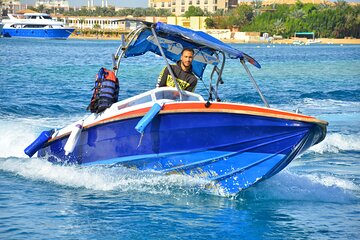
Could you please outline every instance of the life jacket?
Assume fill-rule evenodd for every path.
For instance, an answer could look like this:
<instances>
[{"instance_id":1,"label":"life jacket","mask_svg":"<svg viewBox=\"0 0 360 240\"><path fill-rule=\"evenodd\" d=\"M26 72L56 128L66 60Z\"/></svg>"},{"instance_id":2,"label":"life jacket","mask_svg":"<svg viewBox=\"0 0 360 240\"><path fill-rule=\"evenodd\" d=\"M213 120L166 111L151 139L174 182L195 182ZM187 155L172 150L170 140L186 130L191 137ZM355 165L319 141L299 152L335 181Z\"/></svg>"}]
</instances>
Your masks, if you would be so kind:
<instances>
[{"instance_id":1,"label":"life jacket","mask_svg":"<svg viewBox=\"0 0 360 240\"><path fill-rule=\"evenodd\" d=\"M117 77L116 77L114 72L105 68L101 68L96 76L95 85L93 89L94 90L92 98L87 110L89 110L93 113L98 113L102 112L109 107L114 103L118 101L119 86L119 82Z\"/></svg>"}]
</instances>

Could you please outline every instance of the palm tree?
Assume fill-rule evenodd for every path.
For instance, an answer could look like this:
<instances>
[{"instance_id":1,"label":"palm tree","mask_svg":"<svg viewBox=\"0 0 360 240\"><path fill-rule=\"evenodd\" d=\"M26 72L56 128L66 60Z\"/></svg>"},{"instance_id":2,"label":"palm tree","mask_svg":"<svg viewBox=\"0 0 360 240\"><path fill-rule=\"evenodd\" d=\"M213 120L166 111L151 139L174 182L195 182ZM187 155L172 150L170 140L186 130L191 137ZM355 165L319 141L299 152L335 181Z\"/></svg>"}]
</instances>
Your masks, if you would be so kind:
<instances>
[{"instance_id":1,"label":"palm tree","mask_svg":"<svg viewBox=\"0 0 360 240\"><path fill-rule=\"evenodd\" d=\"M282 19L277 19L273 24L273 29L275 30L273 30L276 35L282 35L285 31L286 33L286 28Z\"/></svg>"},{"instance_id":2,"label":"palm tree","mask_svg":"<svg viewBox=\"0 0 360 240\"><path fill-rule=\"evenodd\" d=\"M79 28L83 29L83 24L85 20L83 18L79 18L81 19L78 19L78 23L79 22L81 27Z\"/></svg>"},{"instance_id":3,"label":"palm tree","mask_svg":"<svg viewBox=\"0 0 360 240\"><path fill-rule=\"evenodd\" d=\"M96 29L96 34L97 38L99 34L99 29L101 29L101 28L100 24L96 23L93 25L93 29Z\"/></svg>"},{"instance_id":4,"label":"palm tree","mask_svg":"<svg viewBox=\"0 0 360 240\"><path fill-rule=\"evenodd\" d=\"M256 16L260 15L260 10L262 7L262 1L260 0L254 0L252 3L253 8L255 13L255 17Z\"/></svg>"},{"instance_id":5,"label":"palm tree","mask_svg":"<svg viewBox=\"0 0 360 240\"><path fill-rule=\"evenodd\" d=\"M301 19L305 17L305 12L301 9L296 9L290 13L290 17L297 19Z\"/></svg>"},{"instance_id":6,"label":"palm tree","mask_svg":"<svg viewBox=\"0 0 360 240\"><path fill-rule=\"evenodd\" d=\"M37 8L37 10L41 13L43 13L44 9L45 11L45 6L43 5L39 5Z\"/></svg>"}]
</instances>

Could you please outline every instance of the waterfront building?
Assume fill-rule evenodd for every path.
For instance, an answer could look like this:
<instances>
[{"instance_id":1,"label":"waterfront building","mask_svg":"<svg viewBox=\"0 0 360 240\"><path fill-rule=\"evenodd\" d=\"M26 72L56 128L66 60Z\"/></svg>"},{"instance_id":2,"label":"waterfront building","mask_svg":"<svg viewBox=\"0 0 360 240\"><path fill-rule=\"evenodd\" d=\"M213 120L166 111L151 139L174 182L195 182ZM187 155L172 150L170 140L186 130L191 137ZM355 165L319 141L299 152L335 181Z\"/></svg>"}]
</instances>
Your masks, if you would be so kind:
<instances>
[{"instance_id":1,"label":"waterfront building","mask_svg":"<svg viewBox=\"0 0 360 240\"><path fill-rule=\"evenodd\" d=\"M46 8L51 9L60 9L69 10L69 4L68 0L36 0L35 5L35 7L40 7L38 6L42 5Z\"/></svg>"},{"instance_id":2,"label":"waterfront building","mask_svg":"<svg viewBox=\"0 0 360 240\"><path fill-rule=\"evenodd\" d=\"M148 7L158 9L168 9L174 15L178 16L182 15L187 11L190 6L199 7L205 12L213 13L219 10L228 11L229 8L237 5L237 0L149 0L148 3Z\"/></svg>"},{"instance_id":3,"label":"waterfront building","mask_svg":"<svg viewBox=\"0 0 360 240\"><path fill-rule=\"evenodd\" d=\"M6 16L8 13L13 14L21 10L23 10L27 8L27 5L23 4L20 3L20 0L2 0L2 4L0 4L0 12L1 16Z\"/></svg>"},{"instance_id":4,"label":"waterfront building","mask_svg":"<svg viewBox=\"0 0 360 240\"><path fill-rule=\"evenodd\" d=\"M87 8L90 9L95 9L96 7L94 4L94 0L87 0ZM101 7L104 7L102 8L106 7L106 8L110 6L109 4L108 6L108 0L101 0Z\"/></svg>"},{"instance_id":5,"label":"waterfront building","mask_svg":"<svg viewBox=\"0 0 360 240\"><path fill-rule=\"evenodd\" d=\"M115 21L120 17L101 17L85 16L81 17L77 16L59 16L60 19L70 26L80 30L93 29L103 30L118 31L128 31L136 27L134 24L127 23ZM165 23L177 25L196 30L205 30L206 27L205 20L208 17L192 17L188 18L184 17L177 17L173 16L171 17L149 17L135 18L138 20L143 20L149 22L156 22L160 21Z\"/></svg>"},{"instance_id":6,"label":"waterfront building","mask_svg":"<svg viewBox=\"0 0 360 240\"><path fill-rule=\"evenodd\" d=\"M260 42L260 32L233 32L229 29L206 29L205 19L208 17L202 16L194 16L189 18L177 16L170 16L168 17L146 17L136 18L136 19L154 23L160 21L169 24L177 25L195 30L200 30L206 32L216 38L226 40L235 40L239 42ZM91 17L61 16L59 18L71 27L76 28L80 33L91 34L97 33L103 36L109 36L118 37L122 33L128 32L136 28L137 22L122 22L114 21L120 19L116 17Z\"/></svg>"},{"instance_id":7,"label":"waterfront building","mask_svg":"<svg viewBox=\"0 0 360 240\"><path fill-rule=\"evenodd\" d=\"M126 26L124 22L120 22L114 21L119 19L119 17L98 17L86 16L82 17L76 16L68 16L64 17L60 17L63 21L67 23L70 27L73 27L77 29L89 29L114 30L118 30L122 31L127 30Z\"/></svg>"},{"instance_id":8,"label":"waterfront building","mask_svg":"<svg viewBox=\"0 0 360 240\"><path fill-rule=\"evenodd\" d=\"M295 5L299 0L254 0L239 0L238 3L239 4L250 4L259 3L264 6L267 6L275 4L280 4ZM306 4L306 3L319 4L331 4L331 2L327 0L300 0L301 3Z\"/></svg>"}]
</instances>

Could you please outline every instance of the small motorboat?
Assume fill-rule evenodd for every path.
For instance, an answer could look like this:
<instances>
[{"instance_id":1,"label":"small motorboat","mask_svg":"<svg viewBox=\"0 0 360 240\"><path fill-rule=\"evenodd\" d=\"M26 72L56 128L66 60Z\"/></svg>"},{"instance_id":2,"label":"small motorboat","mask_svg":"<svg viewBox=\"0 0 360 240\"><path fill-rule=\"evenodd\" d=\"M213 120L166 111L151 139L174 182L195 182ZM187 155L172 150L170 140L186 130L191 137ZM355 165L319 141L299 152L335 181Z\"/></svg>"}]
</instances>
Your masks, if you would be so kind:
<instances>
[{"instance_id":1,"label":"small motorboat","mask_svg":"<svg viewBox=\"0 0 360 240\"><path fill-rule=\"evenodd\" d=\"M35 38L54 39L67 39L75 29L67 27L64 22L57 21L53 19L49 14L43 13L26 13L22 14L8 14L9 19L3 20L4 26L2 30L2 35L5 37Z\"/></svg>"},{"instance_id":2,"label":"small motorboat","mask_svg":"<svg viewBox=\"0 0 360 240\"><path fill-rule=\"evenodd\" d=\"M317 39L308 39L306 43L304 44L306 45L310 45L321 44L321 40Z\"/></svg>"},{"instance_id":3,"label":"small motorboat","mask_svg":"<svg viewBox=\"0 0 360 240\"><path fill-rule=\"evenodd\" d=\"M301 46L305 44L303 41L299 40L295 40L291 43L294 45Z\"/></svg>"},{"instance_id":4,"label":"small motorboat","mask_svg":"<svg viewBox=\"0 0 360 240\"><path fill-rule=\"evenodd\" d=\"M119 70L121 59L139 56L147 52L152 52L164 58L167 68L171 69L168 60L176 62L180 57L183 48L194 48L193 72L198 78L202 78L206 66L210 65L212 69L206 98L198 94L182 90L175 81L176 87L160 87L114 103L99 114L95 112L61 129L45 131L24 151L31 157L37 151L38 157L47 158L50 162L64 164L77 164L85 166L104 164L114 166L121 165L132 169L147 170L155 170L165 174L181 174L206 179L208 190L234 196L240 191L276 174L286 167L294 158L312 146L322 141L326 134L327 122L306 115L274 109L270 107L251 74L246 63L249 63L260 69L260 64L252 57L216 39L205 33L159 22L154 24L140 21L137 28L126 37L122 37L122 42L113 57L113 69L116 74ZM264 107L237 103L221 102L218 92L223 81L221 77L227 58L238 59L245 69L264 103ZM175 80L173 72L169 70Z\"/></svg>"}]
</instances>

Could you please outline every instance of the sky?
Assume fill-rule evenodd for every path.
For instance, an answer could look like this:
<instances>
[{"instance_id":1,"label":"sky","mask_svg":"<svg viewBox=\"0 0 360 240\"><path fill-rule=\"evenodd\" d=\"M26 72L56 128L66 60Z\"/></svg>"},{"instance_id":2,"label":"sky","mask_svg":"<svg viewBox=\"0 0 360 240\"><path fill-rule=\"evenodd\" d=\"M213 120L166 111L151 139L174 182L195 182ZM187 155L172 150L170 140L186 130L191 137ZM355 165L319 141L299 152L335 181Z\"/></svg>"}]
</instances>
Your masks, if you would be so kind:
<instances>
[{"instance_id":1,"label":"sky","mask_svg":"<svg viewBox=\"0 0 360 240\"><path fill-rule=\"evenodd\" d=\"M110 5L118 7L128 7L132 8L137 7L143 7L143 8L147 7L148 3L148 0L108 0L108 5ZM76 7L83 6L87 6L87 0L68 0L70 6L78 6ZM20 0L21 3L28 4L35 4L35 0ZM94 0L94 5L97 6L101 6L101 0Z\"/></svg>"}]
</instances>

